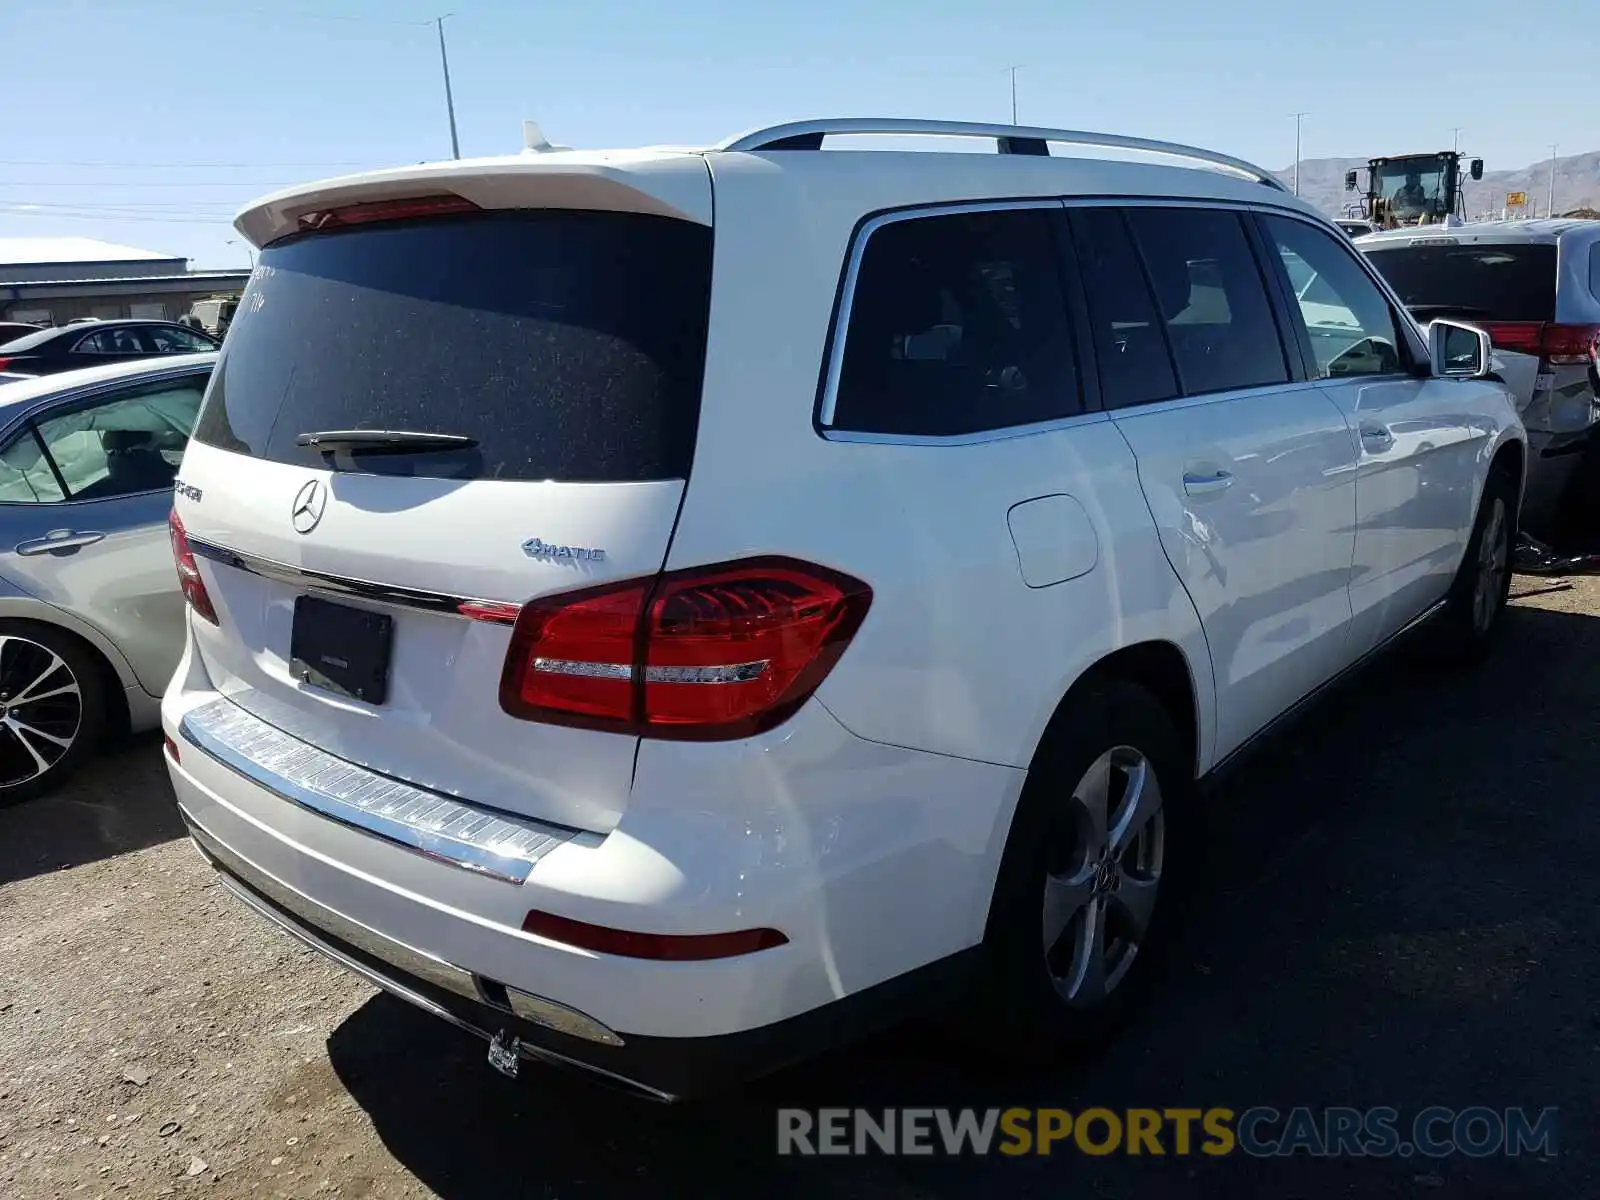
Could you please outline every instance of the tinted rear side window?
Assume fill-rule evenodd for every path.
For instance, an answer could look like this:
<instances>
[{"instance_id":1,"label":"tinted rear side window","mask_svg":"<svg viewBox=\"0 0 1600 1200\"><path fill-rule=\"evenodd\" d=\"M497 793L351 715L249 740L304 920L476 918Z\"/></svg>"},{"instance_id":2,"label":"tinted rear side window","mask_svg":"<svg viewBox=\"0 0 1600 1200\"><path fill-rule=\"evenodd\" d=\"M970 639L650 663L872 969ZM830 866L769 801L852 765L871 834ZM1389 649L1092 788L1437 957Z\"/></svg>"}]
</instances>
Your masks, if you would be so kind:
<instances>
[{"instance_id":1,"label":"tinted rear side window","mask_svg":"<svg viewBox=\"0 0 1600 1200\"><path fill-rule=\"evenodd\" d=\"M1142 252L1161 313L1166 322L1181 385L1187 394L1196 394L1287 382L1288 368L1262 275L1239 217L1232 211L1179 208L1134 208L1127 211L1134 236Z\"/></svg>"},{"instance_id":2,"label":"tinted rear side window","mask_svg":"<svg viewBox=\"0 0 1600 1200\"><path fill-rule=\"evenodd\" d=\"M1433 317L1454 312L1463 317L1497 321L1553 321L1555 313L1557 257L1555 244L1518 243L1502 244L1397 246L1365 250L1370 260L1409 307L1431 310L1423 315Z\"/></svg>"},{"instance_id":3,"label":"tinted rear side window","mask_svg":"<svg viewBox=\"0 0 1600 1200\"><path fill-rule=\"evenodd\" d=\"M871 234L866 245L852 297L833 427L860 432L936 436L1006 428L1051 420L1082 412L1075 357L1049 212L1039 209L1015 209L892 220Z\"/></svg>"},{"instance_id":4,"label":"tinted rear side window","mask_svg":"<svg viewBox=\"0 0 1600 1200\"><path fill-rule=\"evenodd\" d=\"M477 441L475 449L400 455L361 454L333 465L373 473L518 480L623 481L687 477L694 444L704 363L711 268L711 230L689 222L637 214L546 211L517 211L420 220L300 236L266 247L233 322L194 434L198 442L279 463L324 466L323 456L295 443L301 432L380 429L463 435Z\"/></svg>"},{"instance_id":5,"label":"tinted rear side window","mask_svg":"<svg viewBox=\"0 0 1600 1200\"><path fill-rule=\"evenodd\" d=\"M1113 208L1088 208L1071 211L1070 220L1096 348L1103 403L1110 409L1174 398L1180 394L1158 313L1121 212Z\"/></svg>"}]
</instances>

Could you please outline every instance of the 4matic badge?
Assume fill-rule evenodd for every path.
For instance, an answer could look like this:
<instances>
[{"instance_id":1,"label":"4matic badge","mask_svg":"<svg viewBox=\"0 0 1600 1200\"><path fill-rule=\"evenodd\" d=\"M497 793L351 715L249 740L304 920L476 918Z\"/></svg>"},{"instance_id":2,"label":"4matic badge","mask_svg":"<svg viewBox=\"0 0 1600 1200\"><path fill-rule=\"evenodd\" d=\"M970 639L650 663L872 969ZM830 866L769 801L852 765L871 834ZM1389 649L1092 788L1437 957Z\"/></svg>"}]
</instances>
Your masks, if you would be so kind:
<instances>
[{"instance_id":1,"label":"4matic badge","mask_svg":"<svg viewBox=\"0 0 1600 1200\"><path fill-rule=\"evenodd\" d=\"M604 561L606 552L602 549L564 545L549 544L536 537L523 542L522 547L525 554L532 558L577 561Z\"/></svg>"}]
</instances>

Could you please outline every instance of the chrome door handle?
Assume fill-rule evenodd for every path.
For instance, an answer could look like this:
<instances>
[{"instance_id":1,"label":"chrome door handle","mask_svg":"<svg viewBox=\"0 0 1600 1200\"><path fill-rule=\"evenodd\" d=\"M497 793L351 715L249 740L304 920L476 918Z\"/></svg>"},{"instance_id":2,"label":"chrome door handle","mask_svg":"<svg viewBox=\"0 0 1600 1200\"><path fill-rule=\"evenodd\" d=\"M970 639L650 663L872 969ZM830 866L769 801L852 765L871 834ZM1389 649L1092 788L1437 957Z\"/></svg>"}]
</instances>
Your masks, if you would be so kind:
<instances>
[{"instance_id":1,"label":"chrome door handle","mask_svg":"<svg viewBox=\"0 0 1600 1200\"><path fill-rule=\"evenodd\" d=\"M47 533L45 537L22 541L15 546L16 553L27 556L68 549L75 549L94 544L104 539L106 535L102 532L95 531L75 532L71 530L55 530Z\"/></svg>"},{"instance_id":2,"label":"chrome door handle","mask_svg":"<svg viewBox=\"0 0 1600 1200\"><path fill-rule=\"evenodd\" d=\"M1234 483L1234 477L1230 472L1220 470L1209 474L1185 473L1183 480L1184 490L1187 495L1194 496L1217 493L1226 489Z\"/></svg>"},{"instance_id":3,"label":"chrome door handle","mask_svg":"<svg viewBox=\"0 0 1600 1200\"><path fill-rule=\"evenodd\" d=\"M1395 438L1391 431L1385 427L1379 426L1365 426L1361 428L1360 435L1363 444L1374 450L1386 450L1392 448L1395 443Z\"/></svg>"}]
</instances>

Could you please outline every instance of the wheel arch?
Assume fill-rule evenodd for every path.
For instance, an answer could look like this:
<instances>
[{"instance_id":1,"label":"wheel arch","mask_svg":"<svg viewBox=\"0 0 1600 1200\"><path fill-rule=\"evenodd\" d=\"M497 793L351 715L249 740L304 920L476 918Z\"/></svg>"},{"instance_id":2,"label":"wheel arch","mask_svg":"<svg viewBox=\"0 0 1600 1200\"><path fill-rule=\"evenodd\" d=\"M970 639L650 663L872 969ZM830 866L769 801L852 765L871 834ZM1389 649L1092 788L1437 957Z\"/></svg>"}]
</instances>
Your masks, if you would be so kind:
<instances>
[{"instance_id":1,"label":"wheel arch","mask_svg":"<svg viewBox=\"0 0 1600 1200\"><path fill-rule=\"evenodd\" d=\"M1143 687L1157 699L1172 721L1196 775L1201 773L1201 713L1199 687L1188 658L1176 643L1164 640L1148 640L1127 645L1107 653L1079 675L1058 702L1035 752L1055 733L1062 718L1079 695L1108 680L1117 680Z\"/></svg>"},{"instance_id":2,"label":"wheel arch","mask_svg":"<svg viewBox=\"0 0 1600 1200\"><path fill-rule=\"evenodd\" d=\"M1527 446L1522 440L1513 437L1505 440L1496 450L1490 464L1489 474L1506 473L1510 478L1517 503L1516 507L1519 513L1525 488L1527 465Z\"/></svg>"},{"instance_id":3,"label":"wheel arch","mask_svg":"<svg viewBox=\"0 0 1600 1200\"><path fill-rule=\"evenodd\" d=\"M131 728L131 715L126 694L128 688L140 686L130 666L102 633L64 611L31 599L19 604L11 597L0 597L0 621L17 621L48 628L75 641L84 648L99 669L106 697L105 718L108 732L115 736L126 734Z\"/></svg>"}]
</instances>

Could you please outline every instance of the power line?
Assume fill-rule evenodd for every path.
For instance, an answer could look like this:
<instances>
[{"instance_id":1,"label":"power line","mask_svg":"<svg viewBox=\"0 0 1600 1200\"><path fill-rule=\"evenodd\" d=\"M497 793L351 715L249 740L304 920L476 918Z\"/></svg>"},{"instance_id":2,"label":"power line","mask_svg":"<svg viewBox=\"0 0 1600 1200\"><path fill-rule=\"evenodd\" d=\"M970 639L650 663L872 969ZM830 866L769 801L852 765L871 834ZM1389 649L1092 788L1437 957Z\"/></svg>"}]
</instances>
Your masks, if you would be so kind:
<instances>
[{"instance_id":1,"label":"power line","mask_svg":"<svg viewBox=\"0 0 1600 1200\"><path fill-rule=\"evenodd\" d=\"M409 20L350 14L271 9L248 6L230 6L223 12L207 12L209 16L246 15L270 17L276 22L299 20L318 21L362 25L419 28L431 25L432 20ZM180 4L158 4L153 7L175 8ZM191 5L183 4L182 8L191 9ZM120 0L125 5L128 0Z\"/></svg>"},{"instance_id":2,"label":"power line","mask_svg":"<svg viewBox=\"0 0 1600 1200\"><path fill-rule=\"evenodd\" d=\"M0 188L31 188L43 191L58 189L81 188L108 190L127 188L162 188L177 189L200 188L231 188L249 191L264 191L282 188L301 181L287 181L279 179L268 181L236 180L127 180L105 181L67 180L0 180Z\"/></svg>"},{"instance_id":3,"label":"power line","mask_svg":"<svg viewBox=\"0 0 1600 1200\"><path fill-rule=\"evenodd\" d=\"M110 222L151 223L161 223L191 225L217 225L231 228L231 218L219 215L187 217L146 215L142 216L68 212L8 212L1 213L7 220L30 217L57 220L82 220L99 222L103 224Z\"/></svg>"},{"instance_id":4,"label":"power line","mask_svg":"<svg viewBox=\"0 0 1600 1200\"><path fill-rule=\"evenodd\" d=\"M301 167L369 166L368 160L340 160L289 162L154 161L148 160L131 161L35 160L16 160L0 159L0 166L40 166L97 169L101 168L214 169L281 169Z\"/></svg>"}]
</instances>

